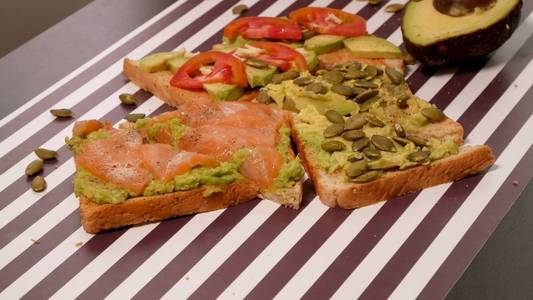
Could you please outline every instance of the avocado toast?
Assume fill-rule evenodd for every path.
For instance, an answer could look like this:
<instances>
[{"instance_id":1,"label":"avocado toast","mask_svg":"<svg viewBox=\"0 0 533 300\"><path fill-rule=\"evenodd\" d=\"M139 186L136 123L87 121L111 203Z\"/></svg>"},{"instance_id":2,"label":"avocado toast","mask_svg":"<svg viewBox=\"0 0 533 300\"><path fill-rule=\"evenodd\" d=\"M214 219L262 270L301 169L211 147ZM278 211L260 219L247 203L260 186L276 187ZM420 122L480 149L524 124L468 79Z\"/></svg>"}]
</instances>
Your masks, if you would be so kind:
<instances>
[{"instance_id":1,"label":"avocado toast","mask_svg":"<svg viewBox=\"0 0 533 300\"><path fill-rule=\"evenodd\" d=\"M180 110L121 124L118 128L113 128L108 124L93 120L76 122L73 131L73 137L67 140L67 144L74 153L77 170L74 181L75 194L80 197L80 211L83 225L86 231L92 233L123 226L161 220L166 218L223 208L254 199L260 194L279 203L295 208L299 207L302 195L301 179L304 171L290 148L290 131L286 115L261 104L229 102L212 103L206 104L196 103L182 106Z\"/></svg>"}]
</instances>

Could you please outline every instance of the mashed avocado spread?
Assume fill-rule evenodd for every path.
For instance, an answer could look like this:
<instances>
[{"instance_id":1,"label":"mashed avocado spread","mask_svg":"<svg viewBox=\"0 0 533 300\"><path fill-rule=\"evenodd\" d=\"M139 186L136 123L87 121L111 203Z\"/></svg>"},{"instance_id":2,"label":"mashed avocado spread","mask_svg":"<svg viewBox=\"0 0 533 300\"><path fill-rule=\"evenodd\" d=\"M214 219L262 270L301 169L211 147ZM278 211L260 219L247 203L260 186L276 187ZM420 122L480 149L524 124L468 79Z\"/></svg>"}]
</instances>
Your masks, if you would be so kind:
<instances>
[{"instance_id":1,"label":"mashed avocado spread","mask_svg":"<svg viewBox=\"0 0 533 300\"><path fill-rule=\"evenodd\" d=\"M168 130L172 139L172 143L175 144L190 128L181 122L180 118L176 117L162 122L155 122L150 118L142 118L135 121L134 129L138 131L142 131L146 130L147 134L148 141L151 143L156 143L161 141L156 140L161 132L161 131Z\"/></svg>"},{"instance_id":2,"label":"mashed avocado spread","mask_svg":"<svg viewBox=\"0 0 533 300\"><path fill-rule=\"evenodd\" d=\"M278 152L283 156L284 162L277 176L274 181L273 186L276 188L288 188L292 186L294 182L298 181L303 177L304 173L303 169L298 158L290 158L290 149L291 145L290 140L291 131L288 127L283 127L279 129L280 136L280 140L277 146Z\"/></svg>"},{"instance_id":3,"label":"mashed avocado spread","mask_svg":"<svg viewBox=\"0 0 533 300\"><path fill-rule=\"evenodd\" d=\"M75 136L71 137L73 138L66 137L65 139L65 143L74 154L80 154L82 150L82 145L88 143L101 139L108 137L108 133L103 129L99 129L99 130L92 132L85 137L86 138Z\"/></svg>"}]
</instances>

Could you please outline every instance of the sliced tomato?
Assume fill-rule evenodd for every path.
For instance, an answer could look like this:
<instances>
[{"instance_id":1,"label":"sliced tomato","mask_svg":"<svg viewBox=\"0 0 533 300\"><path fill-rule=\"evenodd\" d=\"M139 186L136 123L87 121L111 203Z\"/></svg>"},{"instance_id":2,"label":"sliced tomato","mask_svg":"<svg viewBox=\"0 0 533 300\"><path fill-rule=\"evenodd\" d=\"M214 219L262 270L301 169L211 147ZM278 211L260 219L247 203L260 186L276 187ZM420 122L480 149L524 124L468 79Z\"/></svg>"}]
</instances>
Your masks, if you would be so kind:
<instances>
[{"instance_id":1,"label":"sliced tomato","mask_svg":"<svg viewBox=\"0 0 533 300\"><path fill-rule=\"evenodd\" d=\"M242 87L247 86L247 80L244 65L239 59L230 54L217 51L208 51L194 56L181 66L171 80L170 84L175 87L194 90L203 88L203 83L232 83ZM201 74L200 69L202 66L214 64L211 72L206 75Z\"/></svg>"},{"instance_id":2,"label":"sliced tomato","mask_svg":"<svg viewBox=\"0 0 533 300\"><path fill-rule=\"evenodd\" d=\"M350 37L363 35L367 34L366 25L366 21L362 17L336 9L330 8L306 7L294 11L289 14L289 19L302 25L309 29L317 32L321 34L328 34L345 36Z\"/></svg>"},{"instance_id":3,"label":"sliced tomato","mask_svg":"<svg viewBox=\"0 0 533 300\"><path fill-rule=\"evenodd\" d=\"M240 35L248 39L277 39L298 40L302 39L302 31L299 25L295 22L286 19L271 17L243 17L232 22L224 28L224 36L233 39Z\"/></svg>"},{"instance_id":4,"label":"sliced tomato","mask_svg":"<svg viewBox=\"0 0 533 300\"><path fill-rule=\"evenodd\" d=\"M275 66L280 68L281 70L286 71L291 68L294 64L300 71L304 71L308 70L307 64L305 59L303 55L297 51L292 48L282 44L273 42L254 42L251 46L265 50L265 53L258 56L256 58L264 61Z\"/></svg>"}]
</instances>

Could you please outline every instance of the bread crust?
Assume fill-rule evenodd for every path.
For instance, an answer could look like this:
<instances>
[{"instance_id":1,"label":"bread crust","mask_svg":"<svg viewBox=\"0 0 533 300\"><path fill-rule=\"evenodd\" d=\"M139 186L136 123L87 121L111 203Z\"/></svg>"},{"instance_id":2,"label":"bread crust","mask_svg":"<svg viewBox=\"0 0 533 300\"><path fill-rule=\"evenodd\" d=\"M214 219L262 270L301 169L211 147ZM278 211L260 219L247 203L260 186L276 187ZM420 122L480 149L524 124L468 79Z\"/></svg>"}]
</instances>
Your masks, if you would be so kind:
<instances>
[{"instance_id":1,"label":"bread crust","mask_svg":"<svg viewBox=\"0 0 533 300\"><path fill-rule=\"evenodd\" d=\"M220 209L246 202L256 198L259 190L257 186L249 181L241 181L226 185L216 185L222 190L207 197L203 197L204 187L195 189L148 197L140 197L132 198L118 204L100 204L92 201L84 197L79 197L81 221L83 228L89 233L95 233L114 228L163 220L169 218Z\"/></svg>"},{"instance_id":2,"label":"bread crust","mask_svg":"<svg viewBox=\"0 0 533 300\"><path fill-rule=\"evenodd\" d=\"M482 171L494 164L495 158L490 147L483 145L463 148L459 154L450 156L427 164L399 171L388 171L379 179L366 183L348 183L344 181L344 176L339 171L330 175L312 163L310 150L306 148L294 125L294 120L291 120L293 139L298 149L299 155L306 170L312 180L317 193L324 204L330 207L339 207L347 209L357 208L369 205L398 196L440 184L457 180Z\"/></svg>"}]
</instances>

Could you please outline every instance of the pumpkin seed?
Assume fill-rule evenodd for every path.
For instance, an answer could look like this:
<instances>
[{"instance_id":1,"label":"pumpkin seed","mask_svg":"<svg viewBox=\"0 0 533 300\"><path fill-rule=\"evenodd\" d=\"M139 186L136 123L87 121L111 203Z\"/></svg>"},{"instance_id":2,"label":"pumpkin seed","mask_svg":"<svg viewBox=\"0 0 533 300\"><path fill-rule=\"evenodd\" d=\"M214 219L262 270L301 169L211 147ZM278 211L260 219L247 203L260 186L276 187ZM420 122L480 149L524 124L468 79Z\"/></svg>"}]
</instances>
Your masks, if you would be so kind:
<instances>
[{"instance_id":1,"label":"pumpkin seed","mask_svg":"<svg viewBox=\"0 0 533 300\"><path fill-rule=\"evenodd\" d=\"M325 112L325 116L329 121L333 123L340 124L344 125L345 123L344 117L341 114L334 110L329 110Z\"/></svg>"},{"instance_id":2,"label":"pumpkin seed","mask_svg":"<svg viewBox=\"0 0 533 300\"><path fill-rule=\"evenodd\" d=\"M406 135L404 128L399 123L395 123L393 126L396 133L398 137L400 137L404 138Z\"/></svg>"},{"instance_id":3,"label":"pumpkin seed","mask_svg":"<svg viewBox=\"0 0 533 300\"><path fill-rule=\"evenodd\" d=\"M431 152L429 151L415 151L417 152L410 153L407 157L408 160L414 162L419 162L419 163L424 161L430 156Z\"/></svg>"},{"instance_id":4,"label":"pumpkin seed","mask_svg":"<svg viewBox=\"0 0 533 300\"><path fill-rule=\"evenodd\" d=\"M391 81L393 83L397 85L403 82L404 82L404 74L396 69L387 66L385 69L385 72Z\"/></svg>"},{"instance_id":5,"label":"pumpkin seed","mask_svg":"<svg viewBox=\"0 0 533 300\"><path fill-rule=\"evenodd\" d=\"M137 99L135 95L127 93L124 93L119 95L119 100L120 100L122 104L129 105L136 105L138 100Z\"/></svg>"},{"instance_id":6,"label":"pumpkin seed","mask_svg":"<svg viewBox=\"0 0 533 300\"><path fill-rule=\"evenodd\" d=\"M299 86L305 86L313 82L313 79L311 77L303 76L305 77L300 77L296 79L294 79L293 83Z\"/></svg>"},{"instance_id":7,"label":"pumpkin seed","mask_svg":"<svg viewBox=\"0 0 533 300\"><path fill-rule=\"evenodd\" d=\"M246 64L252 67L259 68L264 68L268 66L268 64L264 61L258 59L252 58L250 58L246 60Z\"/></svg>"},{"instance_id":8,"label":"pumpkin seed","mask_svg":"<svg viewBox=\"0 0 533 300\"><path fill-rule=\"evenodd\" d=\"M323 133L324 137L328 138L337 136L344 132L344 125L342 124L332 124L325 129Z\"/></svg>"},{"instance_id":9,"label":"pumpkin seed","mask_svg":"<svg viewBox=\"0 0 533 300\"><path fill-rule=\"evenodd\" d=\"M357 114L346 119L345 122L345 130L360 129L365 125L367 121L365 117L361 114Z\"/></svg>"},{"instance_id":10,"label":"pumpkin seed","mask_svg":"<svg viewBox=\"0 0 533 300\"><path fill-rule=\"evenodd\" d=\"M358 103L362 103L369 99L378 95L379 94L379 90L375 89L373 89L364 92L358 95L355 99L356 102Z\"/></svg>"},{"instance_id":11,"label":"pumpkin seed","mask_svg":"<svg viewBox=\"0 0 533 300\"><path fill-rule=\"evenodd\" d=\"M428 146L428 142L424 139L415 135L410 134L406 134L406 138L411 141L416 145L422 147Z\"/></svg>"},{"instance_id":12,"label":"pumpkin seed","mask_svg":"<svg viewBox=\"0 0 533 300\"><path fill-rule=\"evenodd\" d=\"M256 98L259 103L267 104L272 102L272 100L267 91L263 89L261 89L258 94Z\"/></svg>"},{"instance_id":13,"label":"pumpkin seed","mask_svg":"<svg viewBox=\"0 0 533 300\"><path fill-rule=\"evenodd\" d=\"M296 104L293 99L289 97L285 97L284 99L282 108L285 110L291 111L294 112L299 112L299 110L296 106Z\"/></svg>"},{"instance_id":14,"label":"pumpkin seed","mask_svg":"<svg viewBox=\"0 0 533 300\"><path fill-rule=\"evenodd\" d=\"M273 75L271 82L275 84L278 84L282 82L282 81L295 79L296 78L299 76L299 72L292 70L281 73Z\"/></svg>"},{"instance_id":15,"label":"pumpkin seed","mask_svg":"<svg viewBox=\"0 0 533 300\"><path fill-rule=\"evenodd\" d=\"M241 5L237 5L232 9L232 13L236 15L240 15L247 11L249 9L247 5L243 4L239 4Z\"/></svg>"},{"instance_id":16,"label":"pumpkin seed","mask_svg":"<svg viewBox=\"0 0 533 300\"><path fill-rule=\"evenodd\" d=\"M390 4L385 7L385 11L389 13L395 13L401 11L403 9L403 5L398 3L393 3L395 4Z\"/></svg>"},{"instance_id":17,"label":"pumpkin seed","mask_svg":"<svg viewBox=\"0 0 533 300\"><path fill-rule=\"evenodd\" d=\"M414 64L416 63L416 59L411 55L407 53L403 55L403 59L405 64L410 65Z\"/></svg>"},{"instance_id":18,"label":"pumpkin seed","mask_svg":"<svg viewBox=\"0 0 533 300\"><path fill-rule=\"evenodd\" d=\"M390 139L384 136L380 135L373 135L371 138L372 144L378 149L384 151L391 152L395 152L396 150L394 145Z\"/></svg>"},{"instance_id":19,"label":"pumpkin seed","mask_svg":"<svg viewBox=\"0 0 533 300\"><path fill-rule=\"evenodd\" d=\"M362 67L363 66L359 63L357 62L353 62L351 63L350 63L345 66L345 70L348 72L355 71L360 71Z\"/></svg>"},{"instance_id":20,"label":"pumpkin seed","mask_svg":"<svg viewBox=\"0 0 533 300\"><path fill-rule=\"evenodd\" d=\"M370 140L368 138L364 137L364 138L359 139L353 142L352 145L352 150L355 151L359 151L364 148L368 146L370 144Z\"/></svg>"},{"instance_id":21,"label":"pumpkin seed","mask_svg":"<svg viewBox=\"0 0 533 300\"><path fill-rule=\"evenodd\" d=\"M364 71L358 70L349 70L344 74L344 78L349 80L354 79L360 79L366 77L366 73Z\"/></svg>"},{"instance_id":22,"label":"pumpkin seed","mask_svg":"<svg viewBox=\"0 0 533 300\"><path fill-rule=\"evenodd\" d=\"M57 156L57 152L55 151L42 148L38 148L34 150L34 152L40 159L45 160L55 159Z\"/></svg>"},{"instance_id":23,"label":"pumpkin seed","mask_svg":"<svg viewBox=\"0 0 533 300\"><path fill-rule=\"evenodd\" d=\"M377 171L373 170L375 171L370 171L363 174L359 176L352 179L351 181L355 183L364 183L369 182L375 180L381 176L382 175L382 171Z\"/></svg>"},{"instance_id":24,"label":"pumpkin seed","mask_svg":"<svg viewBox=\"0 0 533 300\"><path fill-rule=\"evenodd\" d=\"M35 160L29 163L26 168L25 170L25 174L28 176L32 176L42 171L43 169L43 160L42 160L38 159L40 160Z\"/></svg>"},{"instance_id":25,"label":"pumpkin seed","mask_svg":"<svg viewBox=\"0 0 533 300\"><path fill-rule=\"evenodd\" d=\"M316 82L315 82L308 85L304 88L306 91L310 91L317 94L323 94L327 93L327 89L328 90L326 86L320 83Z\"/></svg>"},{"instance_id":26,"label":"pumpkin seed","mask_svg":"<svg viewBox=\"0 0 533 300\"><path fill-rule=\"evenodd\" d=\"M326 73L327 72L329 71L325 69L319 69L321 70L317 70L316 73L315 71L316 75L322 75Z\"/></svg>"},{"instance_id":27,"label":"pumpkin seed","mask_svg":"<svg viewBox=\"0 0 533 300\"><path fill-rule=\"evenodd\" d=\"M56 117L61 118L69 118L73 116L73 112L69 109L52 109L51 108L50 113Z\"/></svg>"},{"instance_id":28,"label":"pumpkin seed","mask_svg":"<svg viewBox=\"0 0 533 300\"><path fill-rule=\"evenodd\" d=\"M352 83L356 87L358 87L368 89L374 89L378 88L378 85L375 83L369 81L363 80L358 80Z\"/></svg>"},{"instance_id":29,"label":"pumpkin seed","mask_svg":"<svg viewBox=\"0 0 533 300\"><path fill-rule=\"evenodd\" d=\"M392 139L399 144L403 146L407 145L407 144L411 143L411 141L405 138L396 136L393 136Z\"/></svg>"},{"instance_id":30,"label":"pumpkin seed","mask_svg":"<svg viewBox=\"0 0 533 300\"><path fill-rule=\"evenodd\" d=\"M328 141L324 142L321 144L321 148L325 151L330 152L343 151L345 148L345 144L339 141L334 141Z\"/></svg>"},{"instance_id":31,"label":"pumpkin seed","mask_svg":"<svg viewBox=\"0 0 533 300\"><path fill-rule=\"evenodd\" d=\"M363 159L364 157L361 153L357 152L357 153L352 154L346 159L350 162L355 162Z\"/></svg>"},{"instance_id":32,"label":"pumpkin seed","mask_svg":"<svg viewBox=\"0 0 533 300\"><path fill-rule=\"evenodd\" d=\"M336 70L332 70L322 75L323 79L333 84L340 84L344 80L344 76L343 72Z\"/></svg>"},{"instance_id":33,"label":"pumpkin seed","mask_svg":"<svg viewBox=\"0 0 533 300\"><path fill-rule=\"evenodd\" d=\"M424 115L430 122L434 123L443 121L446 117L442 111L437 108L433 107L426 107L428 108L423 108L421 111L422 115Z\"/></svg>"},{"instance_id":34,"label":"pumpkin seed","mask_svg":"<svg viewBox=\"0 0 533 300\"><path fill-rule=\"evenodd\" d=\"M372 115L366 115L366 118L367 122L373 126L378 127L384 127L386 124L382 121L376 117Z\"/></svg>"},{"instance_id":35,"label":"pumpkin seed","mask_svg":"<svg viewBox=\"0 0 533 300\"><path fill-rule=\"evenodd\" d=\"M37 176L32 180L31 184L32 190L36 192L41 192L45 190L47 186L47 184L45 180L42 176Z\"/></svg>"},{"instance_id":36,"label":"pumpkin seed","mask_svg":"<svg viewBox=\"0 0 533 300\"><path fill-rule=\"evenodd\" d=\"M333 87L332 85L331 91L338 94L348 97L352 96L354 92L354 90L352 87L345 85L334 85Z\"/></svg>"},{"instance_id":37,"label":"pumpkin seed","mask_svg":"<svg viewBox=\"0 0 533 300\"><path fill-rule=\"evenodd\" d=\"M311 30L304 30L302 33L304 41L306 39L308 39L316 35L316 32Z\"/></svg>"},{"instance_id":38,"label":"pumpkin seed","mask_svg":"<svg viewBox=\"0 0 533 300\"><path fill-rule=\"evenodd\" d=\"M367 157L371 159L377 159L381 157L381 154L379 150L372 146L370 146L363 149L363 154Z\"/></svg>"},{"instance_id":39,"label":"pumpkin seed","mask_svg":"<svg viewBox=\"0 0 533 300\"><path fill-rule=\"evenodd\" d=\"M375 66L367 65L365 68L366 77L370 79L371 79L377 76L378 72L377 68Z\"/></svg>"},{"instance_id":40,"label":"pumpkin seed","mask_svg":"<svg viewBox=\"0 0 533 300\"><path fill-rule=\"evenodd\" d=\"M346 140L350 141L354 141L361 138L365 137L365 134L362 130L358 129L352 129L354 130L349 130L344 132L341 136Z\"/></svg>"},{"instance_id":41,"label":"pumpkin seed","mask_svg":"<svg viewBox=\"0 0 533 300\"><path fill-rule=\"evenodd\" d=\"M403 109L408 108L408 102L407 102L410 97L410 96L405 94L401 96L397 99L397 104L399 108Z\"/></svg>"},{"instance_id":42,"label":"pumpkin seed","mask_svg":"<svg viewBox=\"0 0 533 300\"><path fill-rule=\"evenodd\" d=\"M368 163L364 160L359 160L359 161L348 164L345 169L345 172L348 177L355 177L359 176L365 172L368 168Z\"/></svg>"},{"instance_id":43,"label":"pumpkin seed","mask_svg":"<svg viewBox=\"0 0 533 300\"><path fill-rule=\"evenodd\" d=\"M377 5L381 4L382 0L368 0L368 3L371 5Z\"/></svg>"},{"instance_id":44,"label":"pumpkin seed","mask_svg":"<svg viewBox=\"0 0 533 300\"><path fill-rule=\"evenodd\" d=\"M367 91L367 89L362 88L358 87L354 87L353 90L354 90L354 94L352 95L356 96L361 94Z\"/></svg>"},{"instance_id":45,"label":"pumpkin seed","mask_svg":"<svg viewBox=\"0 0 533 300\"><path fill-rule=\"evenodd\" d=\"M143 113L130 113L132 114L128 114L123 118L129 122L135 123L136 121L137 120L145 117L146 115Z\"/></svg>"}]
</instances>

